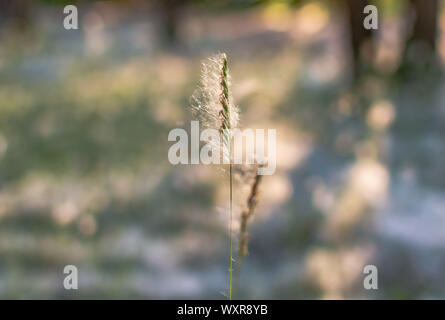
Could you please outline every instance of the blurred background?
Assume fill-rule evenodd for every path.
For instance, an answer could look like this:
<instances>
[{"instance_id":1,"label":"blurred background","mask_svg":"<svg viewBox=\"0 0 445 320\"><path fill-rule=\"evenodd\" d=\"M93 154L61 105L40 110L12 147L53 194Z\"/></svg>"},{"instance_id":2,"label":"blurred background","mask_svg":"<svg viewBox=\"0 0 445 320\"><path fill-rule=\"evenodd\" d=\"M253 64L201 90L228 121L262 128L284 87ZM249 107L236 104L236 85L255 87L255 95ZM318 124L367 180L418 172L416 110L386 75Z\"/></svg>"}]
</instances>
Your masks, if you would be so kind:
<instances>
[{"instance_id":1,"label":"blurred background","mask_svg":"<svg viewBox=\"0 0 445 320\"><path fill-rule=\"evenodd\" d=\"M261 181L257 209L249 227L249 250L233 297L250 299L343 298L366 299L445 298L445 105L444 100L445 18L440 0L383 0L371 2L378 7L378 30L366 31L363 26L365 0L324 1L196 0L118 1L0 0L0 299L35 299L122 298L162 299L179 298L223 299L228 286L228 174L216 167L201 165L172 166L168 160L168 132L175 127L190 129L189 98L199 82L200 61L217 52L227 52L233 83L233 95L240 109L243 128L277 128L277 172ZM238 178L235 184L235 228L246 201L249 184ZM79 30L63 29L63 7L68 4L78 5ZM63 267L72 264L79 270L79 290L63 289ZM369 263L378 266L378 290L363 289L363 267Z\"/></svg>"}]
</instances>

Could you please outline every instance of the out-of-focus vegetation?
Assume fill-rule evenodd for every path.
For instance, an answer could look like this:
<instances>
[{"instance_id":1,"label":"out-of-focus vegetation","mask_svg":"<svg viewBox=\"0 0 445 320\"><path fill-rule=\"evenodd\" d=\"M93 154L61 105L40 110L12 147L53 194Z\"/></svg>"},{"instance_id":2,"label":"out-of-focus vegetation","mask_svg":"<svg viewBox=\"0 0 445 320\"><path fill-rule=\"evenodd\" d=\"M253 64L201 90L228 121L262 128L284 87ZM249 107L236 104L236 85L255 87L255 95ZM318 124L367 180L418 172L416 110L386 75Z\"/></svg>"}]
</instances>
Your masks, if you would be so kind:
<instances>
[{"instance_id":1,"label":"out-of-focus vegetation","mask_svg":"<svg viewBox=\"0 0 445 320\"><path fill-rule=\"evenodd\" d=\"M235 298L432 298L445 296L441 271L445 268L445 143L445 107L443 100L444 16L434 0L419 1L375 0L379 10L379 31L362 32L355 16L365 17L356 5L365 1L193 1L78 1L80 30L63 30L63 1L0 1L0 298L222 298L227 282L227 185L221 184L223 172L204 165L172 166L167 159L168 131L179 126L189 129L189 98L199 80L200 60L217 51L228 52L233 80L233 93L242 113L242 126L278 129L277 173L262 180L257 211L250 227L249 254L243 262L243 272ZM379 291L363 290L363 266L370 263L379 267ZM79 268L79 291L68 291L63 288L63 266L72 264ZM249 188L239 178L236 187L236 215L242 211Z\"/></svg>"}]
</instances>

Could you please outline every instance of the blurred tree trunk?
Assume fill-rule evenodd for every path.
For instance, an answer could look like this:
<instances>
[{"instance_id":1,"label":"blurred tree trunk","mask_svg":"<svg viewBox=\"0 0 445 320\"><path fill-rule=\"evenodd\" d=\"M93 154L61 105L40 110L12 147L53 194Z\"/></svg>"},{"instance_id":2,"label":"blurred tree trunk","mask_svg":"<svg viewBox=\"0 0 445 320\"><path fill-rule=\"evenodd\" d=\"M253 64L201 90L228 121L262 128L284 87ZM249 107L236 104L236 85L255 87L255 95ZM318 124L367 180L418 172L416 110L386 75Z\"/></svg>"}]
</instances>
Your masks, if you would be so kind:
<instances>
[{"instance_id":1,"label":"blurred tree trunk","mask_svg":"<svg viewBox=\"0 0 445 320\"><path fill-rule=\"evenodd\" d=\"M364 28L363 23L365 16L363 12L365 6L369 4L369 0L346 0L346 5L348 9L349 23L350 29L352 50L354 62L354 66L353 66L355 74L358 75L361 62L364 60L364 62L369 62L369 59L371 59L373 50L372 39L372 31Z\"/></svg>"},{"instance_id":2,"label":"blurred tree trunk","mask_svg":"<svg viewBox=\"0 0 445 320\"><path fill-rule=\"evenodd\" d=\"M402 62L398 72L401 77L404 77L410 74L417 76L421 72L427 72L434 63L435 49L436 49L438 2L437 0L410 0L410 8L414 16L413 28L411 35L409 35L403 55Z\"/></svg>"},{"instance_id":3,"label":"blurred tree trunk","mask_svg":"<svg viewBox=\"0 0 445 320\"><path fill-rule=\"evenodd\" d=\"M163 21L163 25L165 33L165 39L167 44L171 44L177 42L177 34L179 14L181 9L183 5L185 5L187 1L175 0L160 0L159 4L162 15Z\"/></svg>"},{"instance_id":4,"label":"blurred tree trunk","mask_svg":"<svg viewBox=\"0 0 445 320\"><path fill-rule=\"evenodd\" d=\"M10 24L18 31L23 32L27 31L30 25L31 19L31 2L28 0L0 0L0 26L5 26L3 25Z\"/></svg>"},{"instance_id":5,"label":"blurred tree trunk","mask_svg":"<svg viewBox=\"0 0 445 320\"><path fill-rule=\"evenodd\" d=\"M437 0L411 0L411 3L415 11L416 17L412 36L411 41L421 41L425 44L428 45L431 50L435 50L436 34L437 36L436 30L438 2Z\"/></svg>"}]
</instances>

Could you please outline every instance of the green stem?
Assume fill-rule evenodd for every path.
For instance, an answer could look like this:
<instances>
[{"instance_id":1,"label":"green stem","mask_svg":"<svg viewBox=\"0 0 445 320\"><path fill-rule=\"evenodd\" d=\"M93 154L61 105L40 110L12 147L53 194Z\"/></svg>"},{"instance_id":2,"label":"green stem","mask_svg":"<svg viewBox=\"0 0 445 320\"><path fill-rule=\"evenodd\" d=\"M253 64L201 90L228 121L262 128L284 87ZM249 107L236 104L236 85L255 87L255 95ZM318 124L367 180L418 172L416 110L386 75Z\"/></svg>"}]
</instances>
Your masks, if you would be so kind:
<instances>
[{"instance_id":1,"label":"green stem","mask_svg":"<svg viewBox=\"0 0 445 320\"><path fill-rule=\"evenodd\" d=\"M232 243L232 165L231 162L229 166L230 184L230 206L229 227L230 249L230 253L229 282L229 300L233 299L232 298L232 264L233 260Z\"/></svg>"}]
</instances>

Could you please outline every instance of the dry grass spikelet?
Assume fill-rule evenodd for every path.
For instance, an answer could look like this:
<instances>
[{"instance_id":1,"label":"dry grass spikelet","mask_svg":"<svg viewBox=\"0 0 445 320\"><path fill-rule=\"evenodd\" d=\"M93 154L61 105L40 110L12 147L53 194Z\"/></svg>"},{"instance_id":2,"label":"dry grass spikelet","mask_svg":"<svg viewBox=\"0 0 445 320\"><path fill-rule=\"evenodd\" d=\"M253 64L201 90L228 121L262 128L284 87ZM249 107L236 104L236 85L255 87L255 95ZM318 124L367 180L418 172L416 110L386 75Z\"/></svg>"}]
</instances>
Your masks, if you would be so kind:
<instances>
[{"instance_id":1,"label":"dry grass spikelet","mask_svg":"<svg viewBox=\"0 0 445 320\"><path fill-rule=\"evenodd\" d=\"M226 54L222 53L211 57L202 63L202 68L200 85L191 98L192 102L192 110L199 120L201 125L205 128L209 128L219 130L223 141L222 145L212 145L216 150L220 151L227 163L231 162L231 139L233 131L238 125L239 121L239 111L234 103L230 88L230 77L228 67Z\"/></svg>"}]
</instances>

